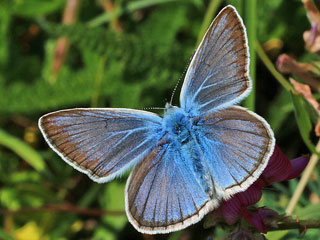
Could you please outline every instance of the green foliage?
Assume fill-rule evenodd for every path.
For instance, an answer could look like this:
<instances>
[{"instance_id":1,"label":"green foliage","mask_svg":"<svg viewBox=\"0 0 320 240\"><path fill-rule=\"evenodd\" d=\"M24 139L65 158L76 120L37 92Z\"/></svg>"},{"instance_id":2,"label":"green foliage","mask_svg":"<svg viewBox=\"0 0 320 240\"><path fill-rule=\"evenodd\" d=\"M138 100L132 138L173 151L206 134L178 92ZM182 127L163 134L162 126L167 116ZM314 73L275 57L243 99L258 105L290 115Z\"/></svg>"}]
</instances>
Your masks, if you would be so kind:
<instances>
[{"instance_id":1,"label":"green foliage","mask_svg":"<svg viewBox=\"0 0 320 240\"><path fill-rule=\"evenodd\" d=\"M65 2L64 0L43 1L41 0L15 0L13 5L12 8L13 13L17 16L29 18L33 18L39 16L47 15L57 11L63 9Z\"/></svg>"},{"instance_id":2,"label":"green foliage","mask_svg":"<svg viewBox=\"0 0 320 240\"><path fill-rule=\"evenodd\" d=\"M255 95L246 106L251 108L255 105L256 112L266 118L274 130L278 144L290 158L314 151L312 128L318 118L301 96L291 95L268 72L265 65L273 66L277 53L283 50L304 60L317 59L315 55L305 53L302 34L309 26L303 6L299 1L288 3L284 1L257 1L257 7L245 5L245 1L157 0L112 0L115 8L110 12L105 12L99 1L81 1L75 24L65 25L61 23L66 0L2 0L0 7L0 212L4 216L0 220L3 227L0 231L0 239L144 239L129 223L125 213L119 215L111 213L124 211L124 188L128 174L107 184L92 183L86 176L74 170L49 149L37 128L37 122L40 116L48 112L73 107L121 107L141 109L145 107L163 107L170 98L174 87L186 68L198 40L218 10L228 3L235 4L239 11L256 18L246 17L245 22L251 35L250 44L254 42L255 35L262 45L272 39L281 40L285 47L274 53L267 53L272 61L267 64L256 59L251 67L256 73ZM269 207L282 214L297 185L297 179L289 182L273 184L273 191L265 191L259 205ZM296 214L300 217L319 219L319 203L311 202L310 193L320 196L320 184L315 180L309 182L307 189L298 204ZM199 239L207 239L203 234L210 235L213 239L225 237L230 231L219 227L210 229L204 233L200 222L196 227L164 236L160 239L181 239L190 232ZM56 56L57 39L65 36L69 42L69 48L64 62L58 72L53 72ZM295 239L298 235L296 230L268 233L269 239ZM318 239L319 230L307 231L307 239ZM94 215L89 210L105 211L111 214ZM179 88L172 101L178 106ZM317 168L314 179L320 179ZM258 50L251 48L251 54ZM78 208L85 211L79 213Z\"/></svg>"},{"instance_id":3,"label":"green foliage","mask_svg":"<svg viewBox=\"0 0 320 240\"><path fill-rule=\"evenodd\" d=\"M301 135L306 145L307 145L311 152L315 153L316 152L315 147L312 143L310 139L310 133L312 129L312 125L308 112L307 112L305 103L303 98L301 95L297 95L291 94L292 100L294 106L296 119Z\"/></svg>"},{"instance_id":4,"label":"green foliage","mask_svg":"<svg viewBox=\"0 0 320 240\"><path fill-rule=\"evenodd\" d=\"M25 143L18 138L16 138L10 135L4 131L0 129L0 145L3 145L8 148L15 152L15 153L27 162L35 169L40 172L44 171L45 169L45 165L44 161L40 155L34 150Z\"/></svg>"}]
</instances>

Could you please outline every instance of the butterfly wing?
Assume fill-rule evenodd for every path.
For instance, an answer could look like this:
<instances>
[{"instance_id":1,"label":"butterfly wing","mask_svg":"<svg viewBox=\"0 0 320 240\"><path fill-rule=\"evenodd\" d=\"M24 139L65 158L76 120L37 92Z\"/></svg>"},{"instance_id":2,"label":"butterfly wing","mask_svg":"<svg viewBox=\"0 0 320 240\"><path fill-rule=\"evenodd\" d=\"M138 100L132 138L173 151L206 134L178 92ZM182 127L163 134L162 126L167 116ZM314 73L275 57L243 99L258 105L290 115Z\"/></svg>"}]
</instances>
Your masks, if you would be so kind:
<instances>
[{"instance_id":1,"label":"butterfly wing","mask_svg":"<svg viewBox=\"0 0 320 240\"><path fill-rule=\"evenodd\" d=\"M182 229L201 220L204 215L215 207L219 203L216 201L212 201L199 182L194 173L192 166L188 161L188 159L183 157L181 151L172 144L165 144L154 149L148 156L135 167L127 182L125 195L126 205L126 211L129 220L138 231L149 234L166 233Z\"/></svg>"},{"instance_id":2,"label":"butterfly wing","mask_svg":"<svg viewBox=\"0 0 320 240\"><path fill-rule=\"evenodd\" d=\"M250 92L251 84L248 73L249 63L249 55L246 35L244 26L241 19L235 9L231 6L226 6L219 14L212 23L199 46L190 64L181 90L180 99L181 107L188 113L195 115L210 111L222 109L232 105L240 101Z\"/></svg>"},{"instance_id":3,"label":"butterfly wing","mask_svg":"<svg viewBox=\"0 0 320 240\"><path fill-rule=\"evenodd\" d=\"M155 114L143 111L127 109L75 109L59 111L47 114L40 118L39 123L39 127L46 140L52 149L58 153L66 162L78 170L87 174L93 180L99 182L106 182L121 174L148 154L157 143L157 132L161 124L161 118Z\"/></svg>"},{"instance_id":4,"label":"butterfly wing","mask_svg":"<svg viewBox=\"0 0 320 240\"><path fill-rule=\"evenodd\" d=\"M266 166L274 148L275 142L272 132L267 122L262 118L256 114L243 108L238 106L234 106L220 111L208 114L202 117L197 124L196 137L200 147L206 160L209 171L214 180L215 189L218 197L221 196L225 199L238 192L244 191L258 178Z\"/></svg>"},{"instance_id":5,"label":"butterfly wing","mask_svg":"<svg viewBox=\"0 0 320 240\"><path fill-rule=\"evenodd\" d=\"M196 121L192 132L193 140L181 144L161 139L156 147L134 169L127 182L125 195L126 199L126 210L129 220L138 231L149 234L166 233L182 229L201 220L203 216L216 207L224 199L228 199L231 195L245 190L258 178L265 167L274 147L274 138L269 126L261 117L241 107L232 107L204 115Z\"/></svg>"}]
</instances>

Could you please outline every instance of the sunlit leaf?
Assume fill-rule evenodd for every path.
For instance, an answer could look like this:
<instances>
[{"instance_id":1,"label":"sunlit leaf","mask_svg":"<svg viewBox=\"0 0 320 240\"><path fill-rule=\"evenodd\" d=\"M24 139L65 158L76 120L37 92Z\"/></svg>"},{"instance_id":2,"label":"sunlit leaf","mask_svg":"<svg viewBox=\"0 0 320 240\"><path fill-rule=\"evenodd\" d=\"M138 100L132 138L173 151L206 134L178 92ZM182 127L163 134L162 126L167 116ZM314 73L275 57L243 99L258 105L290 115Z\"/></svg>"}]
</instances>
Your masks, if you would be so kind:
<instances>
[{"instance_id":1,"label":"sunlit leaf","mask_svg":"<svg viewBox=\"0 0 320 240\"><path fill-rule=\"evenodd\" d=\"M311 204L307 206L296 211L296 213L299 217L301 219L320 219L320 203L316 203L318 204Z\"/></svg>"},{"instance_id":2,"label":"sunlit leaf","mask_svg":"<svg viewBox=\"0 0 320 240\"><path fill-rule=\"evenodd\" d=\"M106 186L106 189L103 196L103 199L101 199L103 206L106 206L106 210L125 212L124 191L125 187L125 183L123 182L113 181ZM108 224L108 225L112 227L113 231L120 231L125 225L128 221L126 215L124 214L122 215L107 215L103 217L104 222ZM109 229L108 233L109 233L108 239L115 239L113 234L110 233L112 233Z\"/></svg>"},{"instance_id":3,"label":"sunlit leaf","mask_svg":"<svg viewBox=\"0 0 320 240\"><path fill-rule=\"evenodd\" d=\"M282 230L284 231L280 231L270 232L266 234L266 238L269 239L275 240L279 240L283 239L284 236L288 234L289 231L287 230Z\"/></svg>"},{"instance_id":4,"label":"sunlit leaf","mask_svg":"<svg viewBox=\"0 0 320 240\"><path fill-rule=\"evenodd\" d=\"M31 222L26 223L24 226L16 230L15 231L14 235L16 240L31 240L29 239L38 240L46 240L49 238L42 235L42 231L36 223L31 221Z\"/></svg>"},{"instance_id":5,"label":"sunlit leaf","mask_svg":"<svg viewBox=\"0 0 320 240\"><path fill-rule=\"evenodd\" d=\"M16 137L15 137L0 129L0 145L2 145L8 148L17 154L34 168L38 171L42 172L45 168L45 163L43 159L40 154L33 149L33 148L23 141Z\"/></svg>"},{"instance_id":6,"label":"sunlit leaf","mask_svg":"<svg viewBox=\"0 0 320 240\"><path fill-rule=\"evenodd\" d=\"M53 0L49 1L37 0L14 0L15 4L13 6L13 10L15 14L20 16L27 17L41 16L42 15L49 14L60 9L64 6L66 1L64 0Z\"/></svg>"}]
</instances>

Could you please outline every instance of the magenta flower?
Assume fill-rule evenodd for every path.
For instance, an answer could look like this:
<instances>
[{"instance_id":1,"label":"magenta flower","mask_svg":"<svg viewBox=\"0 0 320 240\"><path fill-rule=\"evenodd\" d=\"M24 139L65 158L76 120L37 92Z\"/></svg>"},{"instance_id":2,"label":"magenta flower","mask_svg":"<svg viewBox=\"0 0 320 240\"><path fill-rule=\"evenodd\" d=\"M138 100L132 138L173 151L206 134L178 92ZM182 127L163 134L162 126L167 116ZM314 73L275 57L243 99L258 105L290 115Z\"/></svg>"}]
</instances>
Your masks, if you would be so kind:
<instances>
[{"instance_id":1,"label":"magenta flower","mask_svg":"<svg viewBox=\"0 0 320 240\"><path fill-rule=\"evenodd\" d=\"M309 158L305 157L300 157L290 161L287 158L277 145L276 145L272 156L271 157L267 166L259 178L245 191L234 195L231 199L224 201L220 207L215 211L230 225L235 224L241 217L250 223L261 232L266 233L266 227L265 225L269 220L278 215L276 212L270 209L263 208L259 208L255 211L250 211L247 207L256 203L259 201L262 195L262 188L273 183L287 180L298 177L307 165Z\"/></svg>"}]
</instances>

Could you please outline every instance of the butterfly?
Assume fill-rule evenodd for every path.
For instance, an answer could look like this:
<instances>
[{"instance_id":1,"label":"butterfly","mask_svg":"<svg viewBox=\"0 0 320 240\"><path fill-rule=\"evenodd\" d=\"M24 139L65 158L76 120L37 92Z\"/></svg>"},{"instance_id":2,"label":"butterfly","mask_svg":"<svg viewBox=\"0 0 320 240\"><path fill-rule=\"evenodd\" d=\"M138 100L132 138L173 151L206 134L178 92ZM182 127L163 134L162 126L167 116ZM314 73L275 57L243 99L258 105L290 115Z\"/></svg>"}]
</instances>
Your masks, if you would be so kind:
<instances>
[{"instance_id":1,"label":"butterfly","mask_svg":"<svg viewBox=\"0 0 320 240\"><path fill-rule=\"evenodd\" d=\"M93 180L99 183L107 182L122 174L134 166L133 170L128 178L125 190L125 208L129 220L138 231L149 234L167 233L185 228L199 221L209 212L218 207L221 201L228 199L236 193L246 190L260 175L266 166L274 148L275 142L271 128L263 118L245 108L234 105L246 97L251 89L251 81L249 75L249 56L246 31L241 18L233 6L226 6L218 15L211 24L195 53L188 68L180 94L180 108L167 103L163 118L153 112L120 108L78 108L58 111L44 115L39 120L39 127L47 143L63 160L76 169L86 174Z\"/></svg>"}]
</instances>

